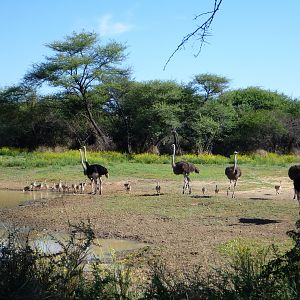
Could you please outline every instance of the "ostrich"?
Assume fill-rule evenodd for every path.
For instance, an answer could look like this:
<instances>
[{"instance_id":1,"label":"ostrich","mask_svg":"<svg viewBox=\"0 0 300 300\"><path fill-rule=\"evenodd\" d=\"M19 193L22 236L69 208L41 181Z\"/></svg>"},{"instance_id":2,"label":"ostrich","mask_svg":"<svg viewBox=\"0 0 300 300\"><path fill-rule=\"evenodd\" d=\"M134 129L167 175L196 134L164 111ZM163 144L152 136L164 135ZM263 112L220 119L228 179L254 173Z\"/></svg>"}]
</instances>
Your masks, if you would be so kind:
<instances>
[{"instance_id":1,"label":"ostrich","mask_svg":"<svg viewBox=\"0 0 300 300\"><path fill-rule=\"evenodd\" d=\"M158 181L157 182L156 187L156 191L157 195L160 195L161 191L161 187Z\"/></svg>"},{"instance_id":2,"label":"ostrich","mask_svg":"<svg viewBox=\"0 0 300 300\"><path fill-rule=\"evenodd\" d=\"M225 169L225 173L228 178L230 181L230 183L227 192L227 197L229 193L229 190L231 190L232 180L234 183L232 197L233 198L235 197L234 194L238 178L241 177L242 173L240 168L238 167L237 166L237 156L238 152L236 150L234 153L234 166L230 166Z\"/></svg>"},{"instance_id":3,"label":"ostrich","mask_svg":"<svg viewBox=\"0 0 300 300\"><path fill-rule=\"evenodd\" d=\"M293 199L297 198L296 197L297 191L295 186L295 182L296 178L300 176L300 165L294 165L290 167L288 171L288 175L290 179L294 181L294 195ZM299 180L298 178L297 180Z\"/></svg>"},{"instance_id":4,"label":"ostrich","mask_svg":"<svg viewBox=\"0 0 300 300\"><path fill-rule=\"evenodd\" d=\"M82 151L83 150L79 149L80 153L81 163L83 167L84 171L84 175L88 175L86 176L91 180L91 184L92 194L96 194L96 193L99 188L99 193L101 196L102 192L102 181L101 176L104 175L108 178L109 177L108 170L104 167L98 164L96 164L90 165L87 160L86 155L86 148L84 145L84 155L85 161L84 163L82 155ZM96 183L96 186L94 190L94 187L94 183Z\"/></svg>"},{"instance_id":5,"label":"ostrich","mask_svg":"<svg viewBox=\"0 0 300 300\"><path fill-rule=\"evenodd\" d=\"M23 189L23 192L28 191L32 191L33 187L33 185L31 184L27 186L26 185Z\"/></svg>"},{"instance_id":6,"label":"ostrich","mask_svg":"<svg viewBox=\"0 0 300 300\"><path fill-rule=\"evenodd\" d=\"M295 177L294 182L294 187L295 195L297 198L299 205L300 203L300 174L299 174Z\"/></svg>"},{"instance_id":7,"label":"ostrich","mask_svg":"<svg viewBox=\"0 0 300 300\"><path fill-rule=\"evenodd\" d=\"M128 192L132 191L131 190L131 185L129 180L128 182L124 184L125 190Z\"/></svg>"},{"instance_id":8,"label":"ostrich","mask_svg":"<svg viewBox=\"0 0 300 300\"><path fill-rule=\"evenodd\" d=\"M192 191L190 183L191 181L189 177L189 174L193 172L199 173L199 169L193 164L188 162L182 161L175 163L175 158L176 148L175 144L172 144L173 149L172 162L173 173L177 175L181 174L184 176L183 195L185 192L185 190L189 189L189 193L190 195Z\"/></svg>"},{"instance_id":9,"label":"ostrich","mask_svg":"<svg viewBox=\"0 0 300 300\"><path fill-rule=\"evenodd\" d=\"M80 182L77 186L79 191L80 191L81 194L84 192L86 184L86 181L82 182Z\"/></svg>"},{"instance_id":10,"label":"ostrich","mask_svg":"<svg viewBox=\"0 0 300 300\"><path fill-rule=\"evenodd\" d=\"M217 184L215 188L215 195L217 195L219 193L219 189Z\"/></svg>"},{"instance_id":11,"label":"ostrich","mask_svg":"<svg viewBox=\"0 0 300 300\"><path fill-rule=\"evenodd\" d=\"M281 181L280 181L279 185L275 185L274 188L275 186L276 195L280 193L282 187L281 186Z\"/></svg>"}]
</instances>

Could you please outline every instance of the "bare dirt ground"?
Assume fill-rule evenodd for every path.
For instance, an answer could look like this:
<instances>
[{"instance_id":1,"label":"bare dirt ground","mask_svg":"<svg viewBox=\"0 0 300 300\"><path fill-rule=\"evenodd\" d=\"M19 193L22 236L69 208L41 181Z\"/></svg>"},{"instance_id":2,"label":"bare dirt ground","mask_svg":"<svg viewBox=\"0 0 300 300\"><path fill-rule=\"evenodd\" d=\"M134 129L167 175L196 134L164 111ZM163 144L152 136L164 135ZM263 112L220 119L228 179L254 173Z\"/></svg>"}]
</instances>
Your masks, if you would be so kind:
<instances>
[{"instance_id":1,"label":"bare dirt ground","mask_svg":"<svg viewBox=\"0 0 300 300\"><path fill-rule=\"evenodd\" d=\"M154 188L149 189L147 180L132 181L133 189L130 195L124 191L123 182L105 182L103 195L77 194L66 194L53 199L41 199L13 208L0 210L0 217L3 224L13 224L17 226L28 226L37 230L58 231L66 231L68 227L68 220L73 224L90 219L97 237L102 238L115 238L133 240L145 243L150 247L140 250L143 256L149 258L158 256L172 266L181 267L200 264L205 265L213 265L219 261L220 255L218 248L221 244L234 239L260 240L272 242L281 242L289 240L285 233L295 228L295 222L298 217L298 205L293 198L292 184L287 180L283 182L283 189L279 195L275 195L275 189L237 190L235 199L227 198L225 188L227 182L222 185L220 193L216 196L212 189L214 185L210 182L206 183L211 189L204 196L201 190L204 183L193 182L193 195L182 195L179 187L174 188L174 182L164 183L164 194L159 196L154 195ZM185 211L185 217L176 217L163 210L169 196L174 194L174 204L170 209L177 210L176 214ZM271 203L270 208L257 217L253 216L251 207L265 203ZM233 209L225 214L214 210L216 201L230 204ZM147 205L151 212L130 209L130 202L131 196L140 206ZM188 218L189 212L199 208L205 210L205 215L192 213ZM7 187L7 183L1 181L0 188ZM18 189L17 184L12 184L9 189ZM122 209L118 202L122 197ZM126 209L126 200L129 204Z\"/></svg>"}]
</instances>

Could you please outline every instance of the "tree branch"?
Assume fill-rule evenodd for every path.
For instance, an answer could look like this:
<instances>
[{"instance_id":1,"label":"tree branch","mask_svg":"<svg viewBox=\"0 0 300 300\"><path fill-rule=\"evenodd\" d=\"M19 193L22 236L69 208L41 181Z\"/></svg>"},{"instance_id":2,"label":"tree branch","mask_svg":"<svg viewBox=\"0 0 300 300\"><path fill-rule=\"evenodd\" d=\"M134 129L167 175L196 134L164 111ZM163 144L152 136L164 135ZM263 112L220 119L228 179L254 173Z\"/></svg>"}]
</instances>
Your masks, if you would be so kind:
<instances>
[{"instance_id":1,"label":"tree branch","mask_svg":"<svg viewBox=\"0 0 300 300\"><path fill-rule=\"evenodd\" d=\"M163 70L165 70L167 66L175 54L192 38L196 38L200 40L200 44L199 49L195 56L197 57L200 53L204 44L205 42L206 44L206 38L210 35L209 33L209 29L217 12L218 11L223 0L215 0L214 3L214 7L212 11L206 12L198 15L193 19L195 20L205 15L209 15L209 17L199 26L192 32L183 37L182 41L179 44L167 60L164 66Z\"/></svg>"}]
</instances>

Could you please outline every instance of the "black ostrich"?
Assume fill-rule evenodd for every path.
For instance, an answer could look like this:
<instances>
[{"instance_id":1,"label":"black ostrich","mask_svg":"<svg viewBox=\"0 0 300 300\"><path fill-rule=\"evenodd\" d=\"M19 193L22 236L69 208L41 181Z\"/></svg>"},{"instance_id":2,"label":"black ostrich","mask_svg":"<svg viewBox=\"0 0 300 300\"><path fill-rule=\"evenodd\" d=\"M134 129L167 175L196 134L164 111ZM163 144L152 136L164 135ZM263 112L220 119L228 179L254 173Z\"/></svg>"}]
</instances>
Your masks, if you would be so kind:
<instances>
[{"instance_id":1,"label":"black ostrich","mask_svg":"<svg viewBox=\"0 0 300 300\"><path fill-rule=\"evenodd\" d=\"M299 184L300 176L300 165L294 165L290 167L288 171L288 175L291 180L293 180L294 184L294 195L293 199L295 199L297 194L297 199L299 202L300 192L300 187L299 189L300 183Z\"/></svg>"},{"instance_id":2,"label":"black ostrich","mask_svg":"<svg viewBox=\"0 0 300 300\"><path fill-rule=\"evenodd\" d=\"M232 198L234 198L235 197L234 192L235 194L235 190L237 183L237 181L242 174L241 170L237 165L237 156L238 152L236 150L234 153L234 166L232 166L226 167L225 172L225 174L230 181L230 183L227 192L227 197L231 188L232 182L234 182L233 190L232 194Z\"/></svg>"},{"instance_id":3,"label":"black ostrich","mask_svg":"<svg viewBox=\"0 0 300 300\"><path fill-rule=\"evenodd\" d=\"M107 168L104 167L98 164L94 164L90 165L89 164L86 157L86 148L84 145L84 155L85 161L84 163L82 155L82 151L83 150L79 149L80 153L81 164L82 164L84 171L84 175L88 175L87 176L91 181L91 186L92 194L96 194L98 189L101 196L102 192L102 180L101 176L105 175L108 179L109 176ZM94 187L95 182L96 183L96 187L94 189Z\"/></svg>"},{"instance_id":4,"label":"black ostrich","mask_svg":"<svg viewBox=\"0 0 300 300\"><path fill-rule=\"evenodd\" d=\"M295 198L297 195L297 200L300 205L300 175L297 175L294 180L294 182L293 180L294 184Z\"/></svg>"},{"instance_id":5,"label":"black ostrich","mask_svg":"<svg viewBox=\"0 0 300 300\"><path fill-rule=\"evenodd\" d=\"M187 189L189 190L189 194L191 194L192 191L190 183L191 181L189 177L189 174L193 172L199 173L199 169L193 164L188 162L182 161L175 163L175 158L176 148L175 144L172 144L173 150L172 161L172 165L173 173L177 175L181 175L180 174L184 175L184 180L183 191L183 195Z\"/></svg>"}]
</instances>

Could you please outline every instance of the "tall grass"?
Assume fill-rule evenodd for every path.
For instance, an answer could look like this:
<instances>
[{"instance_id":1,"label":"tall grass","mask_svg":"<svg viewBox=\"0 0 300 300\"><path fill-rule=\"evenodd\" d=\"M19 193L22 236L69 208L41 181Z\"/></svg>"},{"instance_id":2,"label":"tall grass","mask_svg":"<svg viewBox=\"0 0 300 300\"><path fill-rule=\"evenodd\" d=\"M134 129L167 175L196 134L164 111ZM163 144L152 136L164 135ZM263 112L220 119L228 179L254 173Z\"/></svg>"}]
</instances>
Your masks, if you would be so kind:
<instances>
[{"instance_id":1,"label":"tall grass","mask_svg":"<svg viewBox=\"0 0 300 300\"><path fill-rule=\"evenodd\" d=\"M25 168L55 166L74 166L80 164L79 152L76 150L69 150L61 152L39 151L29 152L23 149L10 148L4 147L0 149L0 166L9 167L20 167ZM131 163L154 164L169 164L171 160L171 155L160 155L147 153L130 155L117 152L109 151L105 152L89 151L88 154L88 159L90 163L110 164L119 163ZM266 153L262 155L257 154L240 154L238 157L238 163L256 166L257 165L271 165L286 166L289 164L300 162L300 158L295 155L281 155L273 153ZM219 164L221 165L233 163L233 157L225 157L220 155L204 154L197 155L191 154L187 154L176 157L176 161L185 160L197 164Z\"/></svg>"},{"instance_id":2,"label":"tall grass","mask_svg":"<svg viewBox=\"0 0 300 300\"><path fill-rule=\"evenodd\" d=\"M59 299L63 300L106 299L137 299L141 300L166 299L233 299L240 300L245 299L295 300L300 298L299 264L300 260L300 223L296 222L297 229L287 233L294 242L294 246L283 254L277 254L275 249L270 257L270 250L276 248L262 249L253 253L249 247L237 242L234 247L230 247L230 258L229 263L221 268L210 270L205 270L200 266L195 269L182 271L170 270L163 262L156 260L149 262L149 269L142 269L138 270L137 266L125 260L119 262L115 261L109 266L101 264L98 260L88 266L86 259L89 249L95 236L90 223L81 222L77 225L70 225L69 240L62 242L58 241L63 251L57 254L45 254L38 250L31 247L27 237L24 246L18 243L16 232L10 232L7 239L2 242L0 249L0 299Z\"/></svg>"}]
</instances>

